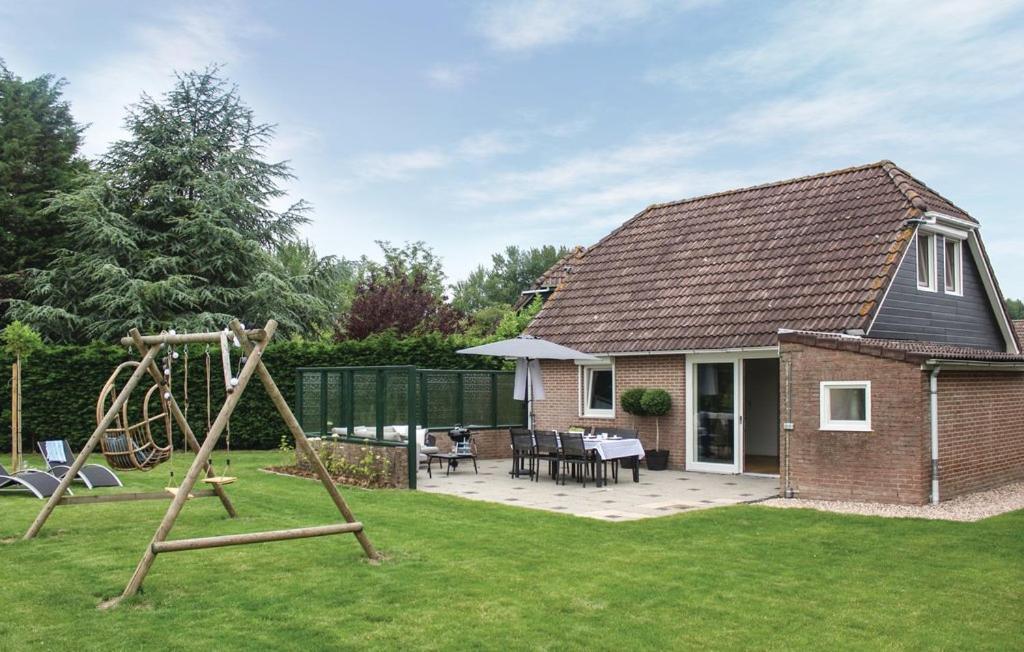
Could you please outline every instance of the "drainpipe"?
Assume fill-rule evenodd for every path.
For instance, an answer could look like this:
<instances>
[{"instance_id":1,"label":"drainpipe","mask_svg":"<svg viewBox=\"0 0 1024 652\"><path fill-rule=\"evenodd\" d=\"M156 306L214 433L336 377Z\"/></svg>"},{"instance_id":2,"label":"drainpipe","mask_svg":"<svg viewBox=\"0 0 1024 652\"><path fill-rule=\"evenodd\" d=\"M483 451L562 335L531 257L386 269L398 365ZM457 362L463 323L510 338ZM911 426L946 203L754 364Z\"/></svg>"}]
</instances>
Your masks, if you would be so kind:
<instances>
[{"instance_id":1,"label":"drainpipe","mask_svg":"<svg viewBox=\"0 0 1024 652\"><path fill-rule=\"evenodd\" d=\"M930 419L931 441L931 504L938 504L940 499L939 492L939 467L938 450L939 446L938 429L938 375L941 368L936 365L932 370L930 376Z\"/></svg>"}]
</instances>

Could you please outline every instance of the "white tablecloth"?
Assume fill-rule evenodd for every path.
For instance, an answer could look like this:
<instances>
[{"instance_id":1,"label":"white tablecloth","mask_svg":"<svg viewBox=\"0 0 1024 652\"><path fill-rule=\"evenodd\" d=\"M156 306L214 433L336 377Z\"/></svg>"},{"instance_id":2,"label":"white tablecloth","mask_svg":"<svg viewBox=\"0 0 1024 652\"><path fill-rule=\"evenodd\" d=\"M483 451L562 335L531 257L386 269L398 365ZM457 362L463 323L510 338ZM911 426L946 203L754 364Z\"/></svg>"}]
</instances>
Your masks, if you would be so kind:
<instances>
[{"instance_id":1,"label":"white tablecloth","mask_svg":"<svg viewBox=\"0 0 1024 652\"><path fill-rule=\"evenodd\" d=\"M616 440L608 439L584 439L585 446L587 450L596 450L599 457L604 460L632 457L635 456L643 460L645 455L643 447L639 440L634 438Z\"/></svg>"},{"instance_id":2,"label":"white tablecloth","mask_svg":"<svg viewBox=\"0 0 1024 652\"><path fill-rule=\"evenodd\" d=\"M604 439L584 438L584 443L586 450L595 450L601 459L607 460L631 457L635 456L642 460L645 456L643 447L638 438L610 439ZM533 443L537 444L535 438ZM562 444L559 439L559 446Z\"/></svg>"}]
</instances>

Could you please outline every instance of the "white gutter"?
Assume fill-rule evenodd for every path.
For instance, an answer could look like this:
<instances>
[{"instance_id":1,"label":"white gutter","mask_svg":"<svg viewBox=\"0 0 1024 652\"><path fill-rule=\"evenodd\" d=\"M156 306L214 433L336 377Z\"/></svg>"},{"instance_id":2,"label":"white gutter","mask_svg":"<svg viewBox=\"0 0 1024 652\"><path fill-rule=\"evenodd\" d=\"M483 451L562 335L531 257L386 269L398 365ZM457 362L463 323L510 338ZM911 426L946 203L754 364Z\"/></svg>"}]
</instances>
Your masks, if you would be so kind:
<instances>
[{"instance_id":1,"label":"white gutter","mask_svg":"<svg viewBox=\"0 0 1024 652\"><path fill-rule=\"evenodd\" d=\"M954 371L989 370L997 371L1016 372L1024 371L1024 362L1014 361L977 361L961 360L939 359L928 359L923 364L923 368L927 369L931 369L941 365L945 370Z\"/></svg>"},{"instance_id":2,"label":"white gutter","mask_svg":"<svg viewBox=\"0 0 1024 652\"><path fill-rule=\"evenodd\" d=\"M939 488L939 459L938 454L939 450L938 423L938 377L941 367L935 365L930 375L930 419L931 441L931 504L938 504L940 499Z\"/></svg>"}]
</instances>

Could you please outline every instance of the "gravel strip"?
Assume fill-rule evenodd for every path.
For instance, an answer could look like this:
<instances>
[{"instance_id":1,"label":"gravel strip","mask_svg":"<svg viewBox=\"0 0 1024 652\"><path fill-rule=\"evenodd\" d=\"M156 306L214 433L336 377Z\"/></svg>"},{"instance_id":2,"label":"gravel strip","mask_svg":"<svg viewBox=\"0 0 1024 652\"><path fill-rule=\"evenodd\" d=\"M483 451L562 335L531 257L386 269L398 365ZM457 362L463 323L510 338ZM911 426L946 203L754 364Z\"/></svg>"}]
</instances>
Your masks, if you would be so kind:
<instances>
[{"instance_id":1,"label":"gravel strip","mask_svg":"<svg viewBox=\"0 0 1024 652\"><path fill-rule=\"evenodd\" d=\"M937 505L902 505L841 501L811 500L774 498L763 501L756 504L778 508L806 508L839 513L878 516L892 518L916 518L971 522L1024 508L1024 482L1019 482L984 491L961 496Z\"/></svg>"}]
</instances>

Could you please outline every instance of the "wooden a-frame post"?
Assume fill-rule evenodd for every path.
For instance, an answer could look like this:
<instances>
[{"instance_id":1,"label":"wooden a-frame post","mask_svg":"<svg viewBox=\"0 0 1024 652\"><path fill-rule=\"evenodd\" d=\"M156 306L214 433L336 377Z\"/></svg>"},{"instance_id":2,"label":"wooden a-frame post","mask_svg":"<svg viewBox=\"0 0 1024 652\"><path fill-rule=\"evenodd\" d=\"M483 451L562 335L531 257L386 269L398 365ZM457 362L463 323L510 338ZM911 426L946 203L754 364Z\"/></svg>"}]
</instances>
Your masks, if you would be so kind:
<instances>
[{"instance_id":1,"label":"wooden a-frame post","mask_svg":"<svg viewBox=\"0 0 1024 652\"><path fill-rule=\"evenodd\" d=\"M25 539L35 538L57 505L64 496L72 482L76 477L104 433L114 420L134 389L138 384L159 351L159 346L154 346L147 351L140 364L133 372L94 431L61 481L23 537Z\"/></svg>"},{"instance_id":2,"label":"wooden a-frame post","mask_svg":"<svg viewBox=\"0 0 1024 652\"><path fill-rule=\"evenodd\" d=\"M121 500L145 500L157 498L158 494L128 494L103 496L104 500L89 501L80 496L72 499L66 497L67 490L95 448L100 438L116 417L144 374L148 373L160 386L161 394L168 391L167 382L155 361L161 347L159 343L144 345L137 329L131 329L130 336L142 355L142 360L118 395L85 445L79 452L71 467L24 536L25 540L35 538L57 505L62 504L114 501L116 497ZM168 400L170 409L190 448L197 453L201 450L198 442L172 394ZM213 490L231 518L238 515L222 486L214 486ZM208 464L206 470L208 476L215 475L212 466Z\"/></svg>"},{"instance_id":3,"label":"wooden a-frame post","mask_svg":"<svg viewBox=\"0 0 1024 652\"><path fill-rule=\"evenodd\" d=\"M70 500L65 495L70 485L145 374L149 374L165 395L170 412L196 456L121 596L100 606L114 606L120 599L137 593L159 553L351 533L356 536L366 555L372 560L378 560L379 556L333 482L329 474L307 440L301 427L262 361L262 354L276 331L277 322L270 319L264 329L246 331L234 319L229 326L247 355L233 391L229 392L217 417L200 445L171 391L168 382L154 360L164 345L196 343L219 343L223 338L223 332L182 334L163 333L159 335L143 336L135 328L120 343L135 346L143 357L104 415L55 491L25 534L25 539L35 538L56 506ZM168 541L168 536L203 471L208 478L214 476L210 457L252 376L257 373L300 449L309 457L317 474L345 522L311 527ZM153 499L160 495L135 493L96 496L94 502ZM195 492L219 497L229 516L235 517L235 510L220 485L213 482L213 492Z\"/></svg>"},{"instance_id":4,"label":"wooden a-frame post","mask_svg":"<svg viewBox=\"0 0 1024 652\"><path fill-rule=\"evenodd\" d=\"M320 458L312 448L302 428L261 359L257 359L257 370L266 392L271 399L295 440L297 449L300 449L312 465L316 474L347 523L356 523L354 515L335 485L333 480ZM238 339L247 355L251 356L254 348L237 320L232 320L229 326ZM363 530L361 529L354 533L367 556L370 560L378 560L379 556Z\"/></svg>"},{"instance_id":5,"label":"wooden a-frame post","mask_svg":"<svg viewBox=\"0 0 1024 652\"><path fill-rule=\"evenodd\" d=\"M276 320L268 321L259 341L254 345L237 320L233 320L230 326L247 356L233 391L227 394L225 401L216 419L209 430L190 468L120 598L110 601L102 606L114 606L122 599L136 594L141 588L144 580L159 553L292 539L343 533L354 533L369 559L376 560L380 557L366 536L362 524L356 520L317 456L311 449L302 430L262 361L262 354L277 328ZM323 526L172 541L166 540L202 470L208 468L208 461L234 410L241 398L253 374L257 372L277 408L302 449L309 455L325 488L347 523ZM145 337L136 337L132 339L138 347L146 342Z\"/></svg>"}]
</instances>

